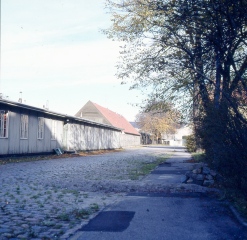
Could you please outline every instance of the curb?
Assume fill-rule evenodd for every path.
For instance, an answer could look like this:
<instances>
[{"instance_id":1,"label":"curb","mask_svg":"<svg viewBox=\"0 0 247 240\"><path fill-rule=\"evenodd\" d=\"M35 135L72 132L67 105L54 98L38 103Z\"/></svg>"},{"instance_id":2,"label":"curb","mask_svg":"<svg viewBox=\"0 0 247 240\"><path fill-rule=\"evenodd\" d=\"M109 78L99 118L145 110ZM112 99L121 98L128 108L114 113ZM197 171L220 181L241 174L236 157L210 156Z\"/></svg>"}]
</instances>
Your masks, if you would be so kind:
<instances>
[{"instance_id":1,"label":"curb","mask_svg":"<svg viewBox=\"0 0 247 240\"><path fill-rule=\"evenodd\" d=\"M245 227L247 227L247 222L240 214L232 205L229 205L229 208L233 214L239 222L241 224Z\"/></svg>"}]
</instances>

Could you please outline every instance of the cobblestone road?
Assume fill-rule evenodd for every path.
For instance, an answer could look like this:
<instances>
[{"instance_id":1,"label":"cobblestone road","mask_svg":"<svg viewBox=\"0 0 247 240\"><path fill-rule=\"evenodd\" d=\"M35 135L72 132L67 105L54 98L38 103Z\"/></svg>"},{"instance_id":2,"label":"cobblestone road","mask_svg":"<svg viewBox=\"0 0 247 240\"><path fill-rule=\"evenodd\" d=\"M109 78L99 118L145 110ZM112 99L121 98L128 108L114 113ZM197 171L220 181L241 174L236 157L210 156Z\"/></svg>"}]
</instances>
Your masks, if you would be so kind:
<instances>
[{"instance_id":1,"label":"cobblestone road","mask_svg":"<svg viewBox=\"0 0 247 240\"><path fill-rule=\"evenodd\" d=\"M56 159L29 162L13 163L0 165L0 181L1 185L0 194L0 239L66 239L78 228L97 212L109 204L119 200L127 192L139 189L154 186L146 186L136 174L144 163L149 163L155 161L157 157L164 157L165 153L162 149L156 148L142 148L138 149L131 149L120 152L93 156Z\"/></svg>"}]
</instances>

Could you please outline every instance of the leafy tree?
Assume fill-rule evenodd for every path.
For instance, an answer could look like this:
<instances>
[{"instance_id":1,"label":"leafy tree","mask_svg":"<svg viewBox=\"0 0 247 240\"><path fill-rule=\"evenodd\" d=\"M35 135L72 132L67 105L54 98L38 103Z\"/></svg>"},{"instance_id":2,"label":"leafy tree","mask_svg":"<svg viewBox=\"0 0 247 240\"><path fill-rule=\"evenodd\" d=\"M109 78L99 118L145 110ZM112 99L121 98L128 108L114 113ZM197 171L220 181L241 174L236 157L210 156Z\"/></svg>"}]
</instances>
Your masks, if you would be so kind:
<instances>
[{"instance_id":1,"label":"leafy tree","mask_svg":"<svg viewBox=\"0 0 247 240\"><path fill-rule=\"evenodd\" d=\"M246 69L247 65L246 44L246 11L247 5L246 1L220 0L216 1L178 0L157 1L140 0L112 1L108 0L107 5L112 14L113 26L104 32L110 37L125 42L121 52L122 58L118 66L118 77L122 79L133 79L133 88L154 85L158 96L178 100L182 93L187 93L206 108L211 102L218 108L221 102L226 101L237 114L239 110L231 97L234 90L240 85L246 92Z\"/></svg>"},{"instance_id":2,"label":"leafy tree","mask_svg":"<svg viewBox=\"0 0 247 240\"><path fill-rule=\"evenodd\" d=\"M159 101L161 102L152 102L147 104L142 112L138 114L136 118L136 122L138 122L142 131L149 133L154 137L157 143L161 140L162 136L162 134L174 134L176 131L176 127L178 126L178 122L180 117L180 113L176 110L172 108L171 104L169 104Z\"/></svg>"},{"instance_id":3,"label":"leafy tree","mask_svg":"<svg viewBox=\"0 0 247 240\"><path fill-rule=\"evenodd\" d=\"M106 0L106 6L112 15L112 26L103 32L109 37L123 42L120 61L117 67L117 75L123 82L131 80L133 88L153 87L152 97L190 107L197 137L196 142L202 145L215 167L224 169L224 175L232 177L236 176L237 166L241 166L241 172L235 182L240 188L247 187L247 179L246 175L247 165L245 161L247 157L246 147L247 143L247 121L245 108L247 92L247 13L247 0L127 0Z\"/></svg>"}]
</instances>

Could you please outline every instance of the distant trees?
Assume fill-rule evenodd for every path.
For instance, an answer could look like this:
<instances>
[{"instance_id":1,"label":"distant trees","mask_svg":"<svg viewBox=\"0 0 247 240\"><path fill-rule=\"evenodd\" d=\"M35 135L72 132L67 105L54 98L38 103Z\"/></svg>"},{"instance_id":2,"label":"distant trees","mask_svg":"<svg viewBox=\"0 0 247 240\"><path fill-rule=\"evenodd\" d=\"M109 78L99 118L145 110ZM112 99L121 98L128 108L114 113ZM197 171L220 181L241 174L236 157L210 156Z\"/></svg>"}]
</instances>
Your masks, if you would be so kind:
<instances>
[{"instance_id":1,"label":"distant trees","mask_svg":"<svg viewBox=\"0 0 247 240\"><path fill-rule=\"evenodd\" d=\"M139 124L139 125L142 130L143 131L152 135L157 143L162 139L162 134L175 134L178 121L180 117L180 113L176 110L171 107L171 105L163 102L149 102L144 108L142 112L141 112L137 115L136 120Z\"/></svg>"},{"instance_id":2,"label":"distant trees","mask_svg":"<svg viewBox=\"0 0 247 240\"><path fill-rule=\"evenodd\" d=\"M117 76L124 82L130 79L133 83L132 88L151 86L154 90L152 97L169 102L174 102L178 105L184 103L192 109L191 118L194 123L197 145L202 147L213 165L226 176L231 178L236 187L247 189L247 120L245 108L247 91L247 0L241 0L127 0L106 0L106 5L112 15L112 26L104 32L108 37L124 42L121 51L121 57L118 67Z\"/></svg>"}]
</instances>

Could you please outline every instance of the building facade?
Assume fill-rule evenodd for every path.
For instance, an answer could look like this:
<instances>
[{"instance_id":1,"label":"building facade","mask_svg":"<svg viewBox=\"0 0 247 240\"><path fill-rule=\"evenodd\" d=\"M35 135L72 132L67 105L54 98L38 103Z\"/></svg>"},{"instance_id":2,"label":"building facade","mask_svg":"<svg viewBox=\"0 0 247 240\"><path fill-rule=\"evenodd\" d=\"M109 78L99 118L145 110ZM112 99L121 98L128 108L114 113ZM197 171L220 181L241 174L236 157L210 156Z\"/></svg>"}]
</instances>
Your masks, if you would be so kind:
<instances>
[{"instance_id":1,"label":"building facade","mask_svg":"<svg viewBox=\"0 0 247 240\"><path fill-rule=\"evenodd\" d=\"M175 134L162 134L162 143L167 145L174 146L185 146L186 144L186 137L192 134L192 128L188 125L180 125L176 130Z\"/></svg>"},{"instance_id":2,"label":"building facade","mask_svg":"<svg viewBox=\"0 0 247 240\"><path fill-rule=\"evenodd\" d=\"M139 146L141 143L141 137L139 132L121 115L90 101L88 101L76 114L75 116L81 118L97 122L103 124L107 124L107 125L121 129L120 141L119 143L122 148L126 147L135 146Z\"/></svg>"},{"instance_id":3,"label":"building facade","mask_svg":"<svg viewBox=\"0 0 247 240\"><path fill-rule=\"evenodd\" d=\"M0 156L10 155L25 154L50 153L56 148L61 148L68 151L75 150L86 150L113 149L127 147L122 143L122 129L109 125L88 120L85 119L58 113L16 102L0 99Z\"/></svg>"}]
</instances>

